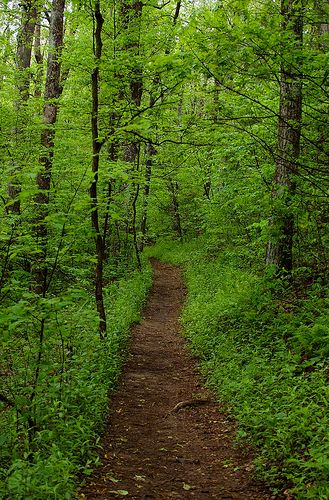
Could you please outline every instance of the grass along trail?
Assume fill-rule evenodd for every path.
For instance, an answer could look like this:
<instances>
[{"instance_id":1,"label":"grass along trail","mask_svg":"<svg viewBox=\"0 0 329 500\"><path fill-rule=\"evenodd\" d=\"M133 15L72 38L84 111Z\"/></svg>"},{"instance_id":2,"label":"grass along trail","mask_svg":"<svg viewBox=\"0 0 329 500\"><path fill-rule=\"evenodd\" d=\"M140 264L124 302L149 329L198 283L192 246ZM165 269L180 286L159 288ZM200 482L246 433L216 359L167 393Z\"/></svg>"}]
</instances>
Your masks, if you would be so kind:
<instances>
[{"instance_id":1,"label":"grass along trail","mask_svg":"<svg viewBox=\"0 0 329 500\"><path fill-rule=\"evenodd\" d=\"M154 261L154 282L144 314L143 322L133 328L130 353L119 389L112 399L107 429L103 437L102 464L80 489L81 498L92 499L111 499L127 497L133 499L183 499L187 498L227 500L231 499L250 500L264 500L272 497L252 479L252 458L249 450L242 450L233 446L234 424L219 409L211 394L201 384L196 361L190 354L182 337L179 333L179 316L185 296L180 270L172 266Z\"/></svg>"}]
</instances>

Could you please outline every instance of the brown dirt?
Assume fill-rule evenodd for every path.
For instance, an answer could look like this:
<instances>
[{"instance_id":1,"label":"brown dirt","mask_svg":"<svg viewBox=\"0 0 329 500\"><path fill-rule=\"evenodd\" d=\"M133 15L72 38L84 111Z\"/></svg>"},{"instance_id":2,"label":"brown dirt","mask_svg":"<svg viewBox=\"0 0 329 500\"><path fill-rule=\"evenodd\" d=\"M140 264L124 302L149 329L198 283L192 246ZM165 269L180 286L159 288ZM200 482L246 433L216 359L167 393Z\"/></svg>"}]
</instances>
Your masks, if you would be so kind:
<instances>
[{"instance_id":1,"label":"brown dirt","mask_svg":"<svg viewBox=\"0 0 329 500\"><path fill-rule=\"evenodd\" d=\"M185 293L179 269L154 261L154 282L141 324L132 328L132 340L129 358L126 364L120 388L111 401L108 426L103 439L102 465L80 490L82 499L111 499L127 497L133 499L183 499L187 498L229 500L227 499L258 500L270 499L270 495L252 479L252 458L250 450L234 448L234 424L220 409L209 392L201 384L196 361L190 354L182 337L179 333L179 317Z\"/></svg>"}]
</instances>

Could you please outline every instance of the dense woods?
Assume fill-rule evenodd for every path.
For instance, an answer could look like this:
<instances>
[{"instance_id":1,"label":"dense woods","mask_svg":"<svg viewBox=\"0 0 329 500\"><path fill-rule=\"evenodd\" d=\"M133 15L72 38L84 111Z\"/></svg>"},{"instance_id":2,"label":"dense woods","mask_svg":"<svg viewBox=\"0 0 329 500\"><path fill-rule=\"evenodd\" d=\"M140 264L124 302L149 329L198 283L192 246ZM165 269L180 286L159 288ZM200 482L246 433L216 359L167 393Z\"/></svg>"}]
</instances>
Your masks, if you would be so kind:
<instances>
[{"instance_id":1,"label":"dense woods","mask_svg":"<svg viewBox=\"0 0 329 500\"><path fill-rule=\"evenodd\" d=\"M329 339L328 284L329 213L328 72L329 14L325 0L233 0L189 2L122 0L26 0L1 2L0 147L1 160L0 295L1 346L0 379L0 496L7 498L73 498L76 473L88 474L97 461L97 437L106 413L108 390L115 385L126 349L129 326L137 320L152 279L147 257L152 254L185 266L189 296L182 320L192 348L199 356L207 378L238 421L238 437L257 448L256 470L277 492L286 491L297 498L328 499L328 412Z\"/></svg>"}]
</instances>

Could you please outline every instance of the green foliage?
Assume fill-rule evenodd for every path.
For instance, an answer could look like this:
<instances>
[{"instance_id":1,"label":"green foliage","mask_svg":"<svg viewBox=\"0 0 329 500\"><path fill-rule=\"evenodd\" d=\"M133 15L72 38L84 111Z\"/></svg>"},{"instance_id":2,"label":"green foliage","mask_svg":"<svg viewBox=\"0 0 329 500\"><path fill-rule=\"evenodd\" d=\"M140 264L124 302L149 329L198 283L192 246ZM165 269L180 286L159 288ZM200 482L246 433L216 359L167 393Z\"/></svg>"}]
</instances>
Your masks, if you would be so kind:
<instances>
[{"instance_id":1,"label":"green foliage","mask_svg":"<svg viewBox=\"0 0 329 500\"><path fill-rule=\"evenodd\" d=\"M17 50L26 9L34 2L2 2L0 8L0 177L0 325L2 329L0 371L0 464L5 494L15 497L65 497L72 489L73 474L78 470L88 472L96 456L90 451L105 412L107 391L116 381L129 324L137 319L137 310L149 284L149 272L133 275L143 243L169 238L152 252L186 266L190 296L184 315L185 328L210 380L232 406L241 423L240 435L250 435L263 451L258 465L273 482L282 475L301 494L326 498L325 473L326 469L322 406L328 354L328 304L324 298L329 249L328 186L327 22L327 9L318 2L305 5L303 49L283 26L279 2L222 1L218 3L199 2L182 5L179 15L172 4L137 3L142 9L139 13L127 3L118 10L113 2L100 1L102 24L102 54L98 64L97 140L101 142L97 180L97 201L91 209L89 190L96 178L90 167L94 156L91 146L91 77L95 67L93 2L70 2L65 15L66 24L61 64L62 89L50 152L50 192L45 194L43 239L36 234L38 175L41 166L45 75L47 70L49 12L41 12L41 52L38 59L36 35L30 68L18 70ZM293 195L273 197L273 173L281 158L277 146L281 65L293 67L302 86L303 100L300 153L293 161ZM289 214L293 220L293 274L275 278L275 269L265 269L264 250L269 239L279 242L283 224L271 224L274 215L281 221ZM97 210L104 253L104 278L109 332L106 342L99 343L95 299L95 231L90 228L91 210ZM36 291L36 276L40 270L46 271L42 294ZM25 81L29 92L22 93L19 86ZM19 202L20 211L12 211L14 201ZM172 239L185 241L183 246L172 244ZM15 195L9 193L13 185L19 188Z\"/></svg>"},{"instance_id":2,"label":"green foliage","mask_svg":"<svg viewBox=\"0 0 329 500\"><path fill-rule=\"evenodd\" d=\"M48 338L45 349L34 407L34 416L37 429L31 442L28 442L28 432L23 428L24 414L20 414L18 420L16 413L9 408L2 407L0 440L2 444L0 457L2 482L0 488L0 495L10 498L72 498L75 487L75 476L77 472L90 474L93 466L98 463L97 450L99 433L102 428L107 410L109 392L115 386L126 351L129 327L140 319L140 312L151 281L151 270L146 262L142 273L135 271L125 277L108 285L106 289L106 304L109 310L108 319L109 328L107 340L100 343L97 320L91 298L81 290L69 290L60 298L48 299L44 304L44 310L48 320L46 334ZM33 337L29 334L30 349L23 348L23 352L17 349L17 342L14 338L3 343L5 359L10 360L14 374L8 382L8 387L17 394L15 402L21 408L30 388L24 380L31 375L25 363L30 362L33 370L33 352L37 352L37 344L33 348ZM12 320L14 313L17 318L15 325L16 330L29 313L29 308L19 303L8 313ZM15 444L18 436L21 444ZM22 350L22 338L19 343Z\"/></svg>"},{"instance_id":3,"label":"green foliage","mask_svg":"<svg viewBox=\"0 0 329 500\"><path fill-rule=\"evenodd\" d=\"M259 474L271 484L274 490L280 491L283 486L299 498L328 498L328 465L328 398L328 301L320 296L326 291L320 287L312 287L304 299L296 299L291 291L278 296L276 283L267 282L244 264L236 252L220 252L217 257L210 259L205 238L182 244L163 242L148 250L151 254L178 264L183 264L186 270L185 275L189 294L182 316L184 330L194 352L200 358L204 375L217 394L219 399L235 417L238 423L237 439L250 441L257 449L256 463Z\"/></svg>"}]
</instances>

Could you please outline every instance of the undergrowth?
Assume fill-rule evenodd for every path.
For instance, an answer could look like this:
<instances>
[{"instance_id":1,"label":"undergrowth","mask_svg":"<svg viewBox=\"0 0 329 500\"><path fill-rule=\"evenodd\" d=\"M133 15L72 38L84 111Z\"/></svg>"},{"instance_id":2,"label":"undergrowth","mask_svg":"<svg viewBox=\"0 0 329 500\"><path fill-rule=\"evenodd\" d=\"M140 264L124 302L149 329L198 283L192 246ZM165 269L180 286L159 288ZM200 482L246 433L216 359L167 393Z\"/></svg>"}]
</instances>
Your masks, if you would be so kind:
<instances>
[{"instance_id":1,"label":"undergrowth","mask_svg":"<svg viewBox=\"0 0 329 500\"><path fill-rule=\"evenodd\" d=\"M55 348L51 343L52 333L47 344L47 352L52 352L53 358L49 359L45 356L37 399L36 419L39 427L34 434L32 443L27 443L28 437L21 429L15 429L16 414L13 409L0 407L0 428L4 429L0 437L1 446L0 461L0 498L17 499L69 499L74 497L76 488L75 481L76 474L90 474L98 461L99 436L103 426L108 405L108 393L116 384L127 347L129 327L140 319L140 312L148 290L151 284L151 268L147 263L142 272L132 272L125 278L109 284L106 289L106 301L108 329L107 341L99 342L98 319L95 314L92 297L87 293L80 292L56 313L65 315L69 320L56 316L57 324L62 327L61 335L66 347L74 336L74 349L67 354L67 360L61 366L54 356ZM18 374L13 382L17 387L21 382ZM49 330L57 326L49 323ZM69 325L66 332L65 323Z\"/></svg>"},{"instance_id":2,"label":"undergrowth","mask_svg":"<svg viewBox=\"0 0 329 500\"><path fill-rule=\"evenodd\" d=\"M256 452L255 464L259 475L269 483L275 492L286 490L297 499L327 500L329 496L329 447L328 430L329 418L328 409L329 301L325 296L325 287L317 282L300 293L282 283L260 277L256 270L246 266L236 252L223 251L214 257L207 247L207 242L200 239L186 243L161 242L147 252L163 260L184 266L188 297L182 316L184 329L193 350L200 357L202 369L209 383L215 390L219 399L236 418L238 425L237 439L241 442L248 441L254 445Z\"/></svg>"}]
</instances>

